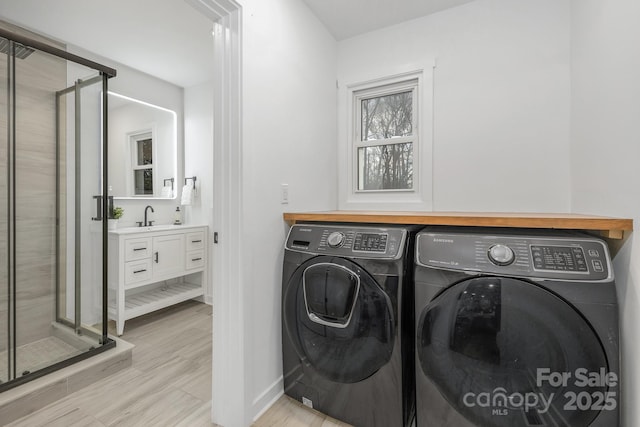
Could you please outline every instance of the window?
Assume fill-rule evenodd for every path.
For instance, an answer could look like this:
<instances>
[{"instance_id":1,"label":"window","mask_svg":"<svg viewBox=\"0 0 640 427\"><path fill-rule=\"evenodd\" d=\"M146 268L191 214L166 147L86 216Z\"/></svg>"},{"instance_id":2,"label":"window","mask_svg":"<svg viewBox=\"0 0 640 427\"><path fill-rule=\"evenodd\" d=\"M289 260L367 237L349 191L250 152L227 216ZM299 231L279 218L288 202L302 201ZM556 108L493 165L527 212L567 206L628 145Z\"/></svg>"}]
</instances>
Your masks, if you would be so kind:
<instances>
[{"instance_id":1,"label":"window","mask_svg":"<svg viewBox=\"0 0 640 427\"><path fill-rule=\"evenodd\" d=\"M154 151L152 131L147 131L142 133L138 133L130 136L132 157L133 181L134 190L133 194L137 196L149 196L154 194L153 182L154 176L153 169L154 171L153 156Z\"/></svg>"},{"instance_id":2,"label":"window","mask_svg":"<svg viewBox=\"0 0 640 427\"><path fill-rule=\"evenodd\" d=\"M357 170L356 187L357 191L384 191L395 190L414 191L414 147L419 144L416 128L417 98L417 79L406 82L354 92L354 102L356 122L355 127L354 150L355 170Z\"/></svg>"},{"instance_id":3,"label":"window","mask_svg":"<svg viewBox=\"0 0 640 427\"><path fill-rule=\"evenodd\" d=\"M338 155L338 208L346 210L432 210L433 180L432 148L433 130L433 71L436 63L421 63L409 64L409 69L391 64L375 64L349 73L349 78L356 78L353 83L338 84L338 137L340 151Z\"/></svg>"}]
</instances>

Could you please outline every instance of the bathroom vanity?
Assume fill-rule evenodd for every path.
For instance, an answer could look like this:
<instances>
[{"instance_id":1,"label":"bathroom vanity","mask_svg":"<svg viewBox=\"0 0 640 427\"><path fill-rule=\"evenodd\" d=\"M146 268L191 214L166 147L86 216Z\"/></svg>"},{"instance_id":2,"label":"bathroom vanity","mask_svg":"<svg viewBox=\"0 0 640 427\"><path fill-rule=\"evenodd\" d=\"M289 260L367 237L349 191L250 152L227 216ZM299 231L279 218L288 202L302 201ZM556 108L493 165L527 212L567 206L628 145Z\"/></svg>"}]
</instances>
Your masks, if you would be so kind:
<instances>
[{"instance_id":1,"label":"bathroom vanity","mask_svg":"<svg viewBox=\"0 0 640 427\"><path fill-rule=\"evenodd\" d=\"M117 336L123 335L125 321L159 309L203 295L206 281L207 263L207 227L199 225L163 225L147 227L132 227L109 231L109 268L108 272L109 296L108 313L110 318L116 322Z\"/></svg>"}]
</instances>

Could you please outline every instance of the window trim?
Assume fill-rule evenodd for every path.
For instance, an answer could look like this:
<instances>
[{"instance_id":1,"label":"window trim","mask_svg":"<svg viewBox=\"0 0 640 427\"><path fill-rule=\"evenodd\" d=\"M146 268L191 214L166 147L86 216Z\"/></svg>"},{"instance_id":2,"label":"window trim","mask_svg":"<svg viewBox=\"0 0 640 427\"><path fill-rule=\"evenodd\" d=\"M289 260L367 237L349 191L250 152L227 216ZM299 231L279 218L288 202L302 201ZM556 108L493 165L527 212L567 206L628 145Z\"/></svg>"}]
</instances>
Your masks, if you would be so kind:
<instances>
[{"instance_id":1,"label":"window trim","mask_svg":"<svg viewBox=\"0 0 640 427\"><path fill-rule=\"evenodd\" d=\"M413 166L412 177L412 188L398 189L359 189L359 159L358 152L360 148L412 143L412 161L415 166L415 160L420 154L419 97L419 81L417 77L399 82L357 90L352 92L353 99L352 106L354 112L351 138L352 160L352 193L391 193L395 192L410 193L419 192L419 171ZM412 92L412 134L408 136L362 141L362 100L396 94L405 92Z\"/></svg>"},{"instance_id":2,"label":"window trim","mask_svg":"<svg viewBox=\"0 0 640 427\"><path fill-rule=\"evenodd\" d=\"M338 80L338 133L339 149L337 153L338 173L338 210L413 210L428 211L433 209L433 107L434 98L433 85L433 75L436 61L427 61L406 65L399 68L397 65L379 66L372 72L370 68L364 67L358 72L349 72L347 81L352 83L342 84ZM357 167L354 162L355 151L353 147L355 131L354 126L358 121L356 116L354 92L362 92L366 90L368 94L376 94L376 88L384 89L390 85L401 84L415 79L418 85L417 96L414 100L417 106L415 113L417 118L414 122L416 136L419 140L419 146L415 143L413 149L419 150L413 154L413 190L373 190L355 191L357 186Z\"/></svg>"}]
</instances>

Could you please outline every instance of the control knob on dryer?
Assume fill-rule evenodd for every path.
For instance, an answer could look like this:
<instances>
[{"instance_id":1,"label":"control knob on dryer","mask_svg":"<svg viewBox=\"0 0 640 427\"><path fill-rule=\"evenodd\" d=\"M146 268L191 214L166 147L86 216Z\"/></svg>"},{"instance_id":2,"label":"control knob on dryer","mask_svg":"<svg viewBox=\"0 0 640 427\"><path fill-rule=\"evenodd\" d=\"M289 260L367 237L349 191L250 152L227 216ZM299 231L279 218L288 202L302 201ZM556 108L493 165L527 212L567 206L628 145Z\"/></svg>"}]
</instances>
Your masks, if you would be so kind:
<instances>
[{"instance_id":1,"label":"control knob on dryer","mask_svg":"<svg viewBox=\"0 0 640 427\"><path fill-rule=\"evenodd\" d=\"M488 253L488 257L491 262L496 265L501 266L505 266L509 265L515 261L515 255L512 249L505 245L499 244L495 244L489 248Z\"/></svg>"},{"instance_id":2,"label":"control knob on dryer","mask_svg":"<svg viewBox=\"0 0 640 427\"><path fill-rule=\"evenodd\" d=\"M340 247L344 243L345 237L344 233L340 232L333 232L327 237L327 242L330 247L335 248Z\"/></svg>"}]
</instances>

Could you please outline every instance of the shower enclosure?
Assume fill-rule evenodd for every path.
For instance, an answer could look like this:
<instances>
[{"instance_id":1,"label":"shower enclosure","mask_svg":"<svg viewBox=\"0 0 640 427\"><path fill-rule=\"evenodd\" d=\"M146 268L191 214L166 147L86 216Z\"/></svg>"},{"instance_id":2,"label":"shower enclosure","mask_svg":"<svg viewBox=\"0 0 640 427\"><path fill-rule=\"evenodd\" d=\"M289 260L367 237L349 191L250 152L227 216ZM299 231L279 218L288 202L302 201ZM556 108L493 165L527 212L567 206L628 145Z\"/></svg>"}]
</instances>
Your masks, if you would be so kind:
<instances>
[{"instance_id":1,"label":"shower enclosure","mask_svg":"<svg viewBox=\"0 0 640 427\"><path fill-rule=\"evenodd\" d=\"M115 70L66 52L63 46L0 21L0 392L115 346L107 336L106 255L108 205L103 197L106 192L107 150L106 141L107 79L115 75Z\"/></svg>"}]
</instances>

